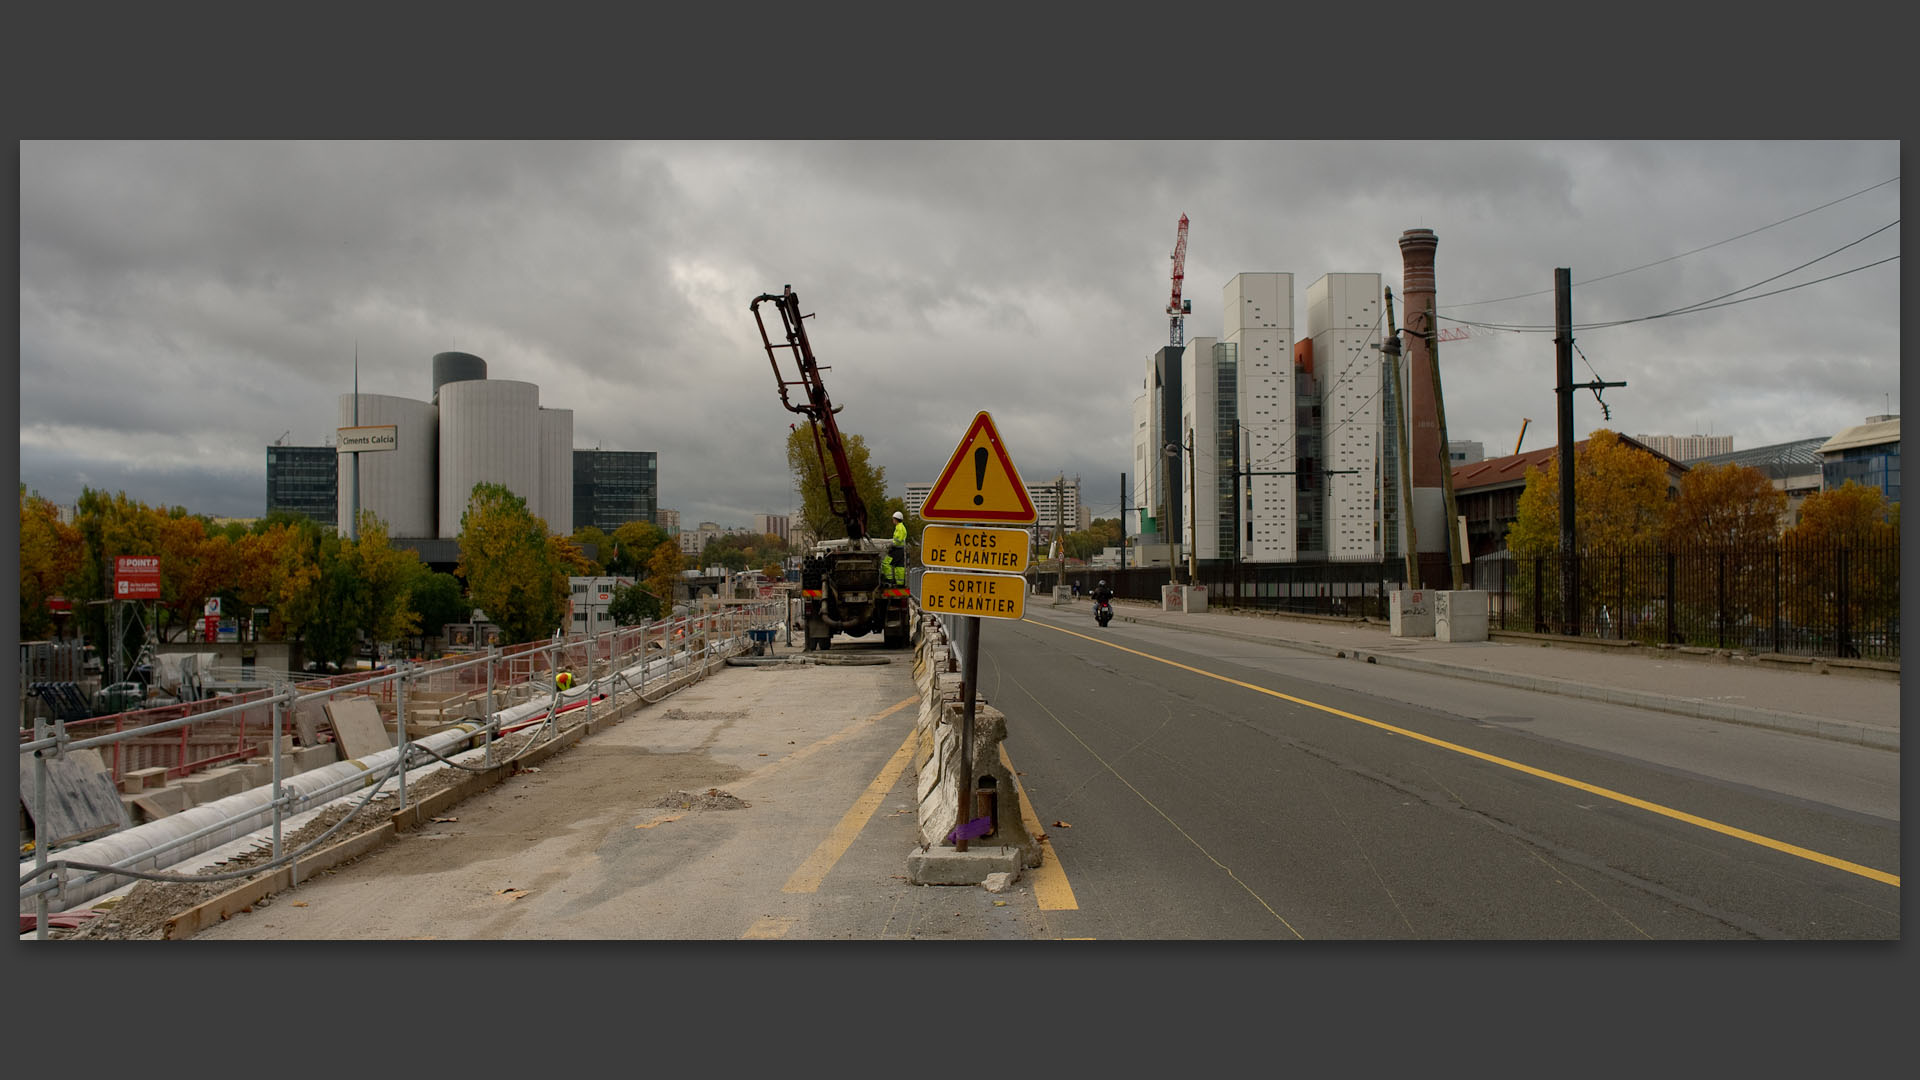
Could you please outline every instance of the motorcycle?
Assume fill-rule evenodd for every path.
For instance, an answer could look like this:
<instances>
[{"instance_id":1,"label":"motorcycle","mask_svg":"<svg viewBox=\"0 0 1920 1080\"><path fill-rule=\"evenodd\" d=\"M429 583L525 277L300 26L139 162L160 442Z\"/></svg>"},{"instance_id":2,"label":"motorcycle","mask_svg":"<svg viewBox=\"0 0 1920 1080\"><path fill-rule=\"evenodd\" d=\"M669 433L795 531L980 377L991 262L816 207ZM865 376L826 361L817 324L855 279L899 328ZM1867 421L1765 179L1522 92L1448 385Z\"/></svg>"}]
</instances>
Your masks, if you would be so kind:
<instances>
[{"instance_id":1,"label":"motorcycle","mask_svg":"<svg viewBox=\"0 0 1920 1080\"><path fill-rule=\"evenodd\" d=\"M1106 626L1112 617L1112 608L1109 600L1095 600L1093 611L1097 624L1102 627Z\"/></svg>"}]
</instances>

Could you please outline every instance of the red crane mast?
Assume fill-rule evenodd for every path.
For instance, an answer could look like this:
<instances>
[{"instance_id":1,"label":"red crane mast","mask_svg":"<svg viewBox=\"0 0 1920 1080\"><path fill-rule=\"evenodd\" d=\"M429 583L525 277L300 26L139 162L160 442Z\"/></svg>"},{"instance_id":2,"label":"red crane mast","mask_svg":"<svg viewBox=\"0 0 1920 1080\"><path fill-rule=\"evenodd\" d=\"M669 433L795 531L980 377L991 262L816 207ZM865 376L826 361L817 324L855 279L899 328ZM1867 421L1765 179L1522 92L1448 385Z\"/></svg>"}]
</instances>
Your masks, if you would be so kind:
<instances>
[{"instance_id":1,"label":"red crane mast","mask_svg":"<svg viewBox=\"0 0 1920 1080\"><path fill-rule=\"evenodd\" d=\"M1184 273L1184 263L1187 245L1189 218L1183 213L1180 217L1175 248L1171 256L1172 262L1171 295L1166 311L1170 318L1170 346L1182 346L1183 338L1183 315L1191 312L1191 301L1183 301L1181 296Z\"/></svg>"}]
</instances>

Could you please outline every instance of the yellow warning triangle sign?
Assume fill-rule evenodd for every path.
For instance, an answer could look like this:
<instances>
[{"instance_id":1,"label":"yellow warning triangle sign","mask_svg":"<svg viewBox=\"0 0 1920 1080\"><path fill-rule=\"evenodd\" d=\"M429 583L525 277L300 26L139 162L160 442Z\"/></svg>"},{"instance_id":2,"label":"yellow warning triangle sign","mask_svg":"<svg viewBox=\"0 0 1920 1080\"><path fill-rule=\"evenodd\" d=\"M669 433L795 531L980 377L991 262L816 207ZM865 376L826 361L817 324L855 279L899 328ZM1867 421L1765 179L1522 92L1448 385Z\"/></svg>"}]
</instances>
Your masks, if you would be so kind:
<instances>
[{"instance_id":1,"label":"yellow warning triangle sign","mask_svg":"<svg viewBox=\"0 0 1920 1080\"><path fill-rule=\"evenodd\" d=\"M920 510L921 518L928 521L991 522L1014 524L1032 524L1037 516L1033 503L987 411L978 412Z\"/></svg>"}]
</instances>

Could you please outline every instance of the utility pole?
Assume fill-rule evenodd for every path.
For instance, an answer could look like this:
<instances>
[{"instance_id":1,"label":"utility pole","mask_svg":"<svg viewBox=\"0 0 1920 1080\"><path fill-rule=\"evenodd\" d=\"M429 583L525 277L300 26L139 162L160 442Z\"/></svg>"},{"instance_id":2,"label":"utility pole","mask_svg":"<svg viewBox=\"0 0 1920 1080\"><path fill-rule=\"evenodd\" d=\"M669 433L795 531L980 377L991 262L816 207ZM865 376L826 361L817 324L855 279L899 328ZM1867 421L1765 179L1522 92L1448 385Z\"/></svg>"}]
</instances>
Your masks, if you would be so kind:
<instances>
[{"instance_id":1,"label":"utility pole","mask_svg":"<svg viewBox=\"0 0 1920 1080\"><path fill-rule=\"evenodd\" d=\"M1123 573L1126 569L1127 536L1125 528L1127 521L1127 492L1126 475L1123 471L1122 478L1122 497L1120 501L1120 568Z\"/></svg>"},{"instance_id":2,"label":"utility pole","mask_svg":"<svg viewBox=\"0 0 1920 1080\"><path fill-rule=\"evenodd\" d=\"M1579 574L1577 555L1573 392L1577 389L1590 389L1598 396L1603 388L1626 386L1624 382L1594 381L1577 387L1572 382L1572 355L1573 347L1570 290L1570 268L1556 268L1555 275L1557 401L1559 437L1558 455L1559 467L1562 633L1579 635L1580 612L1578 601Z\"/></svg>"},{"instance_id":3,"label":"utility pole","mask_svg":"<svg viewBox=\"0 0 1920 1080\"><path fill-rule=\"evenodd\" d=\"M1560 547L1562 634L1578 634L1579 614L1576 601L1578 580L1574 559L1576 537L1574 485L1574 414L1572 394L1572 358L1570 268L1556 268L1554 272L1555 293L1558 449L1560 510L1559 535Z\"/></svg>"},{"instance_id":4,"label":"utility pole","mask_svg":"<svg viewBox=\"0 0 1920 1080\"><path fill-rule=\"evenodd\" d=\"M1385 315L1388 332L1382 350L1390 364L1394 391L1391 402L1398 462L1399 484L1405 535L1404 557L1408 590L1422 587L1418 572L1416 533L1411 492L1412 482L1409 460L1411 431L1400 421L1404 387L1400 372L1401 343L1394 319L1392 293L1389 287L1385 292Z\"/></svg>"},{"instance_id":5,"label":"utility pole","mask_svg":"<svg viewBox=\"0 0 1920 1080\"><path fill-rule=\"evenodd\" d=\"M1432 302L1429 298L1425 314L1425 330L1429 340L1429 352L1436 417L1439 433L1441 464L1446 512L1447 548L1451 565L1451 580L1453 589L1458 590L1463 587L1463 581L1457 506L1451 476L1452 469L1448 445L1437 350L1439 335Z\"/></svg>"}]
</instances>

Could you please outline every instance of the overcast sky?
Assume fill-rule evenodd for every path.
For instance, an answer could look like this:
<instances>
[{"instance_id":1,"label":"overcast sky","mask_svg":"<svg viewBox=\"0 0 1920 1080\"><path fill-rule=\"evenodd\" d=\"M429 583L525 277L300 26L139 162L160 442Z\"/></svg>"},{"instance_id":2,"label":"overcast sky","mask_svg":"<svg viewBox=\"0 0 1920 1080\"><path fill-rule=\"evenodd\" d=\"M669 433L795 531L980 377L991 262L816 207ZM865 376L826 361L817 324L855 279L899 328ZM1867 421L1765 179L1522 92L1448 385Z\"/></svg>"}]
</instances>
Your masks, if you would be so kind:
<instances>
[{"instance_id":1,"label":"overcast sky","mask_svg":"<svg viewBox=\"0 0 1920 1080\"><path fill-rule=\"evenodd\" d=\"M892 494L936 476L978 410L988 410L1027 483L1077 476L1093 516L1115 516L1132 471L1131 410L1150 354L1167 343L1171 252L1180 215L1191 218L1184 287L1187 338L1221 335L1221 288L1237 272L1291 272L1297 338L1305 334L1306 288L1326 272L1377 272L1400 300L1402 232L1435 231L1440 315L1549 333L1476 329L1440 350L1449 436L1509 454L1527 417L1525 450L1555 442L1553 270L1571 269L1576 382L1609 381L1607 422L1590 391L1577 397L1577 433L1730 434L1737 450L1832 433L1899 406L1900 150L1898 142L903 142L23 142L20 147L20 473L29 489L70 504L85 486L221 517L264 513L266 445L327 443L358 360L361 391L429 400L433 354L454 349L483 357L490 378L537 383L542 406L573 410L575 447L658 452L661 507L729 527L797 505L783 452L789 423L748 305L792 285L844 431L864 436ZM1644 316L1775 291L1776 295L1663 319Z\"/></svg>"}]
</instances>

